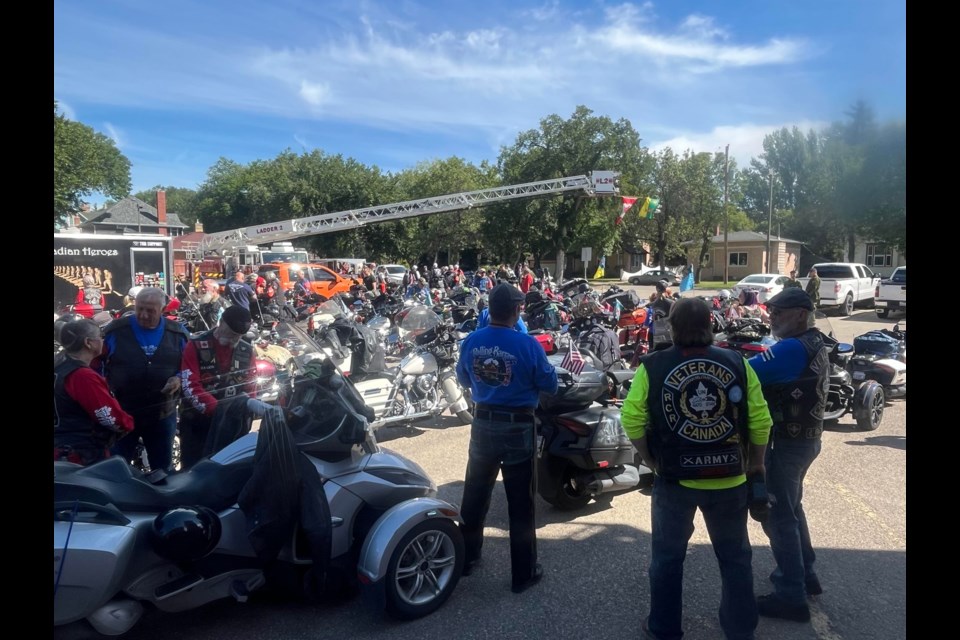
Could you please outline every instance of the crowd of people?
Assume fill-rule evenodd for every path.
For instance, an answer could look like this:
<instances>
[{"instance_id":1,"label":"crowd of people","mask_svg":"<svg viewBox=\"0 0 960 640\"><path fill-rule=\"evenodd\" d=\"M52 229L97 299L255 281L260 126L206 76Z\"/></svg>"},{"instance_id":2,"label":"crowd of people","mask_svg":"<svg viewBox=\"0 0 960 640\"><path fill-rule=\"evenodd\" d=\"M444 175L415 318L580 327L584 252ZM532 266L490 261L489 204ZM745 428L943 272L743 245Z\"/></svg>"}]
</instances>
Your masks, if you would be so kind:
<instances>
[{"instance_id":1,"label":"crowd of people","mask_svg":"<svg viewBox=\"0 0 960 640\"><path fill-rule=\"evenodd\" d=\"M806 596L822 593L802 501L804 476L820 452L829 350L814 323L815 299L798 286L788 286L760 307L751 291L740 294L735 317L762 317L779 340L769 351L748 360L713 345L713 310L707 301L694 297L675 300L662 282L650 300L660 314L672 346L652 351L640 361L622 411L622 425L645 465L654 470L649 613L641 626L645 638L681 638L683 564L697 509L705 520L721 573L720 624L727 638L752 638L760 615L804 622L811 618ZM179 324L162 316L168 298L162 290L146 286L135 293L132 313L102 328L88 319L69 321L58 332L63 351L54 361L54 459L87 465L117 454L129 460L139 439L153 468L170 474L178 411L183 465L187 468L216 449L224 431L248 430L251 413L262 409L255 399L253 348L245 337L252 324L251 301L280 294L271 281L239 272L226 287L227 304L220 305L219 292L203 284L203 303L218 307L209 331L190 337ZM462 501L465 552L464 577L481 568L485 521L497 475L501 473L508 503L512 590L519 594L540 582L544 574L537 553L535 515L537 405L539 393L556 394L560 377L537 341L522 328L521 308L536 279L528 265L479 270L470 278L455 264L447 267L411 268L402 287L407 297L434 289L470 285L488 293L487 318L463 343L455 373L475 402ZM748 513L761 520L777 563L770 576L774 589L769 595L754 596L751 543L747 534ZM776 499L754 514L748 487L763 481ZM387 291L385 269L364 266L358 275L375 290Z\"/></svg>"},{"instance_id":2,"label":"crowd of people","mask_svg":"<svg viewBox=\"0 0 960 640\"><path fill-rule=\"evenodd\" d=\"M103 329L91 319L78 319L64 323L57 336L63 349L54 360L54 459L88 465L116 454L131 461L141 441L151 469L165 474L173 471L173 446L178 427L178 406L184 400L179 422L184 468L213 452L215 437L211 437L211 422L226 412L233 399L255 400L255 369L252 363L253 346L244 338L253 323L249 309L236 302L219 313L213 329L191 337L180 324L162 315L169 303L164 290L145 286L135 293L132 312L108 323ZM247 410L258 405L238 402Z\"/></svg>"}]
</instances>

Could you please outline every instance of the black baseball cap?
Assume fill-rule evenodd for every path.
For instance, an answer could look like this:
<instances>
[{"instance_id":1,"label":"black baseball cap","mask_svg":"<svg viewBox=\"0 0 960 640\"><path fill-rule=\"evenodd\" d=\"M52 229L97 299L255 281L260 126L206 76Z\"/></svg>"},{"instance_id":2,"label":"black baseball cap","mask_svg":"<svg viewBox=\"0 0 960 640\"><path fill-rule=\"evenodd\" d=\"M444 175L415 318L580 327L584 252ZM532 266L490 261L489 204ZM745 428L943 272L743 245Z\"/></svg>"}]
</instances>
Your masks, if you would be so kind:
<instances>
[{"instance_id":1,"label":"black baseball cap","mask_svg":"<svg viewBox=\"0 0 960 640\"><path fill-rule=\"evenodd\" d=\"M516 287L508 283L502 283L495 286L490 292L488 296L488 304L491 313L500 316L507 315L512 312L515 306L524 302L524 294Z\"/></svg>"},{"instance_id":2,"label":"black baseball cap","mask_svg":"<svg viewBox=\"0 0 960 640\"><path fill-rule=\"evenodd\" d=\"M785 309L792 308L801 308L810 311L814 311L814 305L812 300L806 292L798 288L793 287L785 289L771 298L766 303L766 307L776 307Z\"/></svg>"},{"instance_id":3,"label":"black baseball cap","mask_svg":"<svg viewBox=\"0 0 960 640\"><path fill-rule=\"evenodd\" d=\"M249 311L238 305L232 305L223 312L221 319L233 332L242 335L247 333L251 327L252 317Z\"/></svg>"}]
</instances>

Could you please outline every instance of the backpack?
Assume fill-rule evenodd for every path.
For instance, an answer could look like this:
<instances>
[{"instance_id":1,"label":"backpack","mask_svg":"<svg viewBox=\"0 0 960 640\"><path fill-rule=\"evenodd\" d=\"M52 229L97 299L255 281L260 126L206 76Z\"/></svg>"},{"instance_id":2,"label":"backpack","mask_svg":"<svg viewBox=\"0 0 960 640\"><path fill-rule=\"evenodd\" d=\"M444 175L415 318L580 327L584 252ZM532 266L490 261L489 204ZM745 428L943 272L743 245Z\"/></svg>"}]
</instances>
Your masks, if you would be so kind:
<instances>
[{"instance_id":1,"label":"backpack","mask_svg":"<svg viewBox=\"0 0 960 640\"><path fill-rule=\"evenodd\" d=\"M613 331L599 324L595 324L586 331L580 334L577 341L579 347L588 350L599 358L602 364L602 370L607 371L620 357L618 337Z\"/></svg>"}]
</instances>

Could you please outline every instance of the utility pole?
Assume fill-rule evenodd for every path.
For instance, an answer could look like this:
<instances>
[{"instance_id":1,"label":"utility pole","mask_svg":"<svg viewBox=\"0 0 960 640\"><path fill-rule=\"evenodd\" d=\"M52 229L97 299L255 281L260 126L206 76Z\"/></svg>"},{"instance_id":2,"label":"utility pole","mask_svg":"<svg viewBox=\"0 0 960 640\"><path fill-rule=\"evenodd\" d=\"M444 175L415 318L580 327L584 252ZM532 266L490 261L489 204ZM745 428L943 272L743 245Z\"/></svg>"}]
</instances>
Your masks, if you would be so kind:
<instances>
[{"instance_id":1,"label":"utility pole","mask_svg":"<svg viewBox=\"0 0 960 640\"><path fill-rule=\"evenodd\" d=\"M772 168L769 171L770 189L769 202L768 225L766 255L766 265L764 273L771 273L770 269L771 253L772 212L773 210L773 184L774 176Z\"/></svg>"},{"instance_id":2,"label":"utility pole","mask_svg":"<svg viewBox=\"0 0 960 640\"><path fill-rule=\"evenodd\" d=\"M729 281L729 256L728 233L729 220L728 207L728 188L729 166L729 144L727 144L725 150L724 196L723 202L724 212L724 284L726 285Z\"/></svg>"}]
</instances>

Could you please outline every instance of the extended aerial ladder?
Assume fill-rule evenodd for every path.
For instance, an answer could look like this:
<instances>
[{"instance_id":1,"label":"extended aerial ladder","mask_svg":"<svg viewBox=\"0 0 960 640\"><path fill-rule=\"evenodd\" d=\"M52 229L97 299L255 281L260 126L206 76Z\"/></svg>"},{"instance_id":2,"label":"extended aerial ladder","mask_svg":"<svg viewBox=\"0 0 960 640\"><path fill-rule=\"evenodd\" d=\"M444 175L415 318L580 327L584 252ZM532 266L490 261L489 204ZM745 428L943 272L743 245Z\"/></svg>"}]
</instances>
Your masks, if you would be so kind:
<instances>
[{"instance_id":1,"label":"extended aerial ladder","mask_svg":"<svg viewBox=\"0 0 960 640\"><path fill-rule=\"evenodd\" d=\"M206 234L202 239L200 248L202 253L214 252L218 253L239 247L269 243L357 228L372 223L404 219L417 216L462 210L516 199L548 196L579 191L589 196L613 196L619 193L619 171L594 171L587 175L580 175L439 196L345 211L267 223L221 232Z\"/></svg>"}]
</instances>

